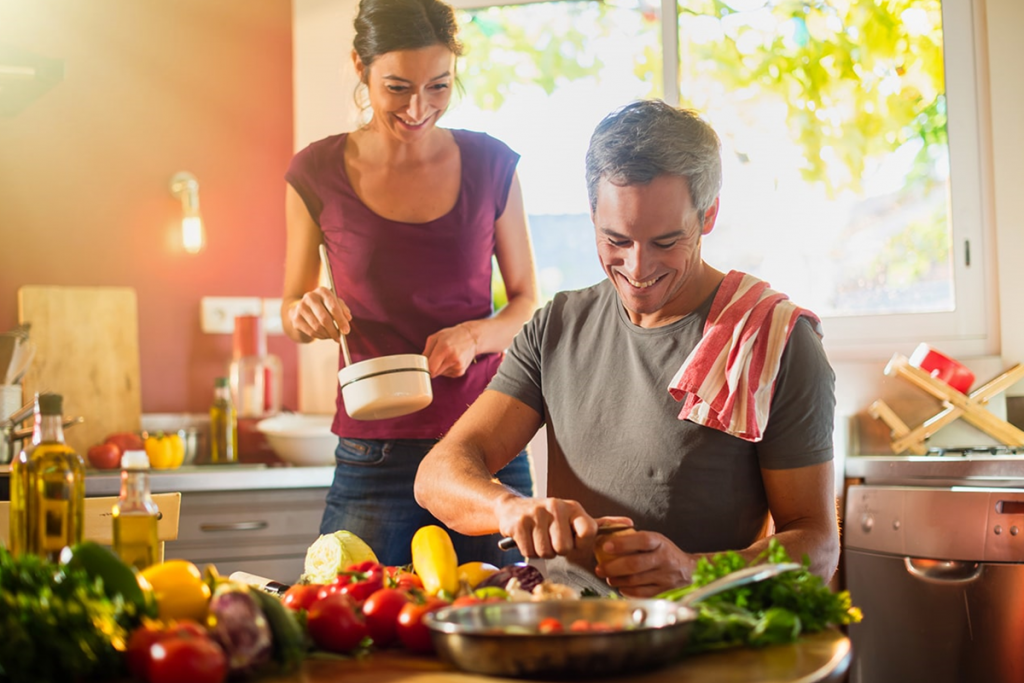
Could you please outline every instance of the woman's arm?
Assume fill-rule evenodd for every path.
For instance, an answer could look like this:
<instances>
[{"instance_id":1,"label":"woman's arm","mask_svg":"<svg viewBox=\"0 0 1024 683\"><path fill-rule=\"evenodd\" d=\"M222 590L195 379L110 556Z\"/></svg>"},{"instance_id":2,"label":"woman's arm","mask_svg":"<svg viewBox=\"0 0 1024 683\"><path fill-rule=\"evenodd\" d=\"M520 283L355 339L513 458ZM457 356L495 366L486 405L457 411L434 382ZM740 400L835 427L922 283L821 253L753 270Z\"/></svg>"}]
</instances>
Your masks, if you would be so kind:
<instances>
[{"instance_id":1,"label":"woman's arm","mask_svg":"<svg viewBox=\"0 0 1024 683\"><path fill-rule=\"evenodd\" d=\"M304 202L291 185L286 185L286 251L285 274L281 313L283 329L288 337L300 343L307 343L315 339L339 339L341 333L348 333L351 314L344 302L333 295L327 287L318 286L320 265L318 249L322 238L320 229L311 216Z\"/></svg>"},{"instance_id":2,"label":"woman's arm","mask_svg":"<svg viewBox=\"0 0 1024 683\"><path fill-rule=\"evenodd\" d=\"M508 303L489 318L467 321L435 333L428 338L424 353L428 357L432 376L461 376L476 356L486 353L502 352L509 346L512 340L537 307L538 299L538 288L532 246L527 226L527 221L518 174L513 174L506 208L495 224L497 263L505 285Z\"/></svg>"}]
</instances>

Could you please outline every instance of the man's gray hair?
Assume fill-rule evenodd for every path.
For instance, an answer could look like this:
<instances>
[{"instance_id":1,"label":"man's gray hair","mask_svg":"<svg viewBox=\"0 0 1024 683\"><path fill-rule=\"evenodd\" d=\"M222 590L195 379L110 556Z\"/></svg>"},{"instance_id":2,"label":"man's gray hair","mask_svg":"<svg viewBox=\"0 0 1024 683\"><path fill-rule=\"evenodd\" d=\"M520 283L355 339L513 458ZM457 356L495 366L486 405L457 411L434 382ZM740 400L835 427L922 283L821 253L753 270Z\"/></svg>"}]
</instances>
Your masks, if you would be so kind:
<instances>
[{"instance_id":1,"label":"man's gray hair","mask_svg":"<svg viewBox=\"0 0 1024 683\"><path fill-rule=\"evenodd\" d=\"M586 158L586 178L591 211L596 209L598 187L602 178L618 186L643 185L661 175L681 176L687 179L693 204L701 217L718 196L722 186L721 145L718 135L695 111L674 107L660 100L643 100L628 105L610 114L599 123L591 138Z\"/></svg>"}]
</instances>

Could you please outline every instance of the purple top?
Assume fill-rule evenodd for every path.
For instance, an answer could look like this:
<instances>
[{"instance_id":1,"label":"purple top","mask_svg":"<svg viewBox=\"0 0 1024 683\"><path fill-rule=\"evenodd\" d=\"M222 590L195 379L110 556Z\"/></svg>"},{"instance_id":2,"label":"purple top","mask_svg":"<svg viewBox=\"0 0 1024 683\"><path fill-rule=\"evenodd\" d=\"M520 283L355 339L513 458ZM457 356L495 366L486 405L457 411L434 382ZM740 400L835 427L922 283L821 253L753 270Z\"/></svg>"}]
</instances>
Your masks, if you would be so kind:
<instances>
[{"instance_id":1,"label":"purple top","mask_svg":"<svg viewBox=\"0 0 1024 683\"><path fill-rule=\"evenodd\" d=\"M370 210L356 194L345 171L344 156L347 134L335 135L313 143L295 155L284 178L297 192L324 235L338 295L348 304L353 316L348 343L353 362L391 354L422 354L428 335L464 321L489 317L493 312L491 282L496 220L504 211L519 156L503 143L481 132L451 130L461 154L461 191L454 207L448 214L427 223L413 224L387 220ZM342 437L370 439L439 439L484 390L500 364L501 354L481 354L461 378L436 377L432 380L433 400L430 406L410 415L385 420L361 421L348 418L339 386L332 432Z\"/></svg>"}]
</instances>

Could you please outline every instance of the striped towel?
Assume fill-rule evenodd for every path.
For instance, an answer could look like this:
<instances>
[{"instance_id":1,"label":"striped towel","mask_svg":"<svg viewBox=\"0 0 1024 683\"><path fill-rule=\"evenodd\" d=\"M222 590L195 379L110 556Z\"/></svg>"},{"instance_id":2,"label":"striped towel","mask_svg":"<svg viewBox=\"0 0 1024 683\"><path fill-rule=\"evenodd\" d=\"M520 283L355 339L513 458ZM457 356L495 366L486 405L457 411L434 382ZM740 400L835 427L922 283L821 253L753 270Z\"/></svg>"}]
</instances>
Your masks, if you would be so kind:
<instances>
[{"instance_id":1,"label":"striped towel","mask_svg":"<svg viewBox=\"0 0 1024 683\"><path fill-rule=\"evenodd\" d=\"M738 271L731 271L724 279L712 303L701 340L691 352L671 381L668 391L677 401L685 399L679 418L716 429L752 442L760 441L767 423L771 401L783 351L799 317L806 316L812 321L819 339L822 335L820 320L814 313L789 302L788 296L770 289L768 283Z\"/></svg>"}]
</instances>

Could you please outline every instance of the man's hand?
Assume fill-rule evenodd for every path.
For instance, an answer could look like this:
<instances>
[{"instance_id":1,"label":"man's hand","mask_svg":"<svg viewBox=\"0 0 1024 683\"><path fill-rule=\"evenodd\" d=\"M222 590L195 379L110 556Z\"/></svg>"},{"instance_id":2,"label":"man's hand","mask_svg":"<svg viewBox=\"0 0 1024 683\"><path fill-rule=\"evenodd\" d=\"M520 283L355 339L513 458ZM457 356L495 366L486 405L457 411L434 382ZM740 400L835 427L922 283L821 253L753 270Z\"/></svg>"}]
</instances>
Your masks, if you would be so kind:
<instances>
[{"instance_id":1,"label":"man's hand","mask_svg":"<svg viewBox=\"0 0 1024 683\"><path fill-rule=\"evenodd\" d=\"M551 558L578 549L592 546L599 524L633 524L628 518L592 518L577 501L554 498L527 498L515 496L508 496L500 500L496 510L501 534L515 539L520 552L526 557Z\"/></svg>"},{"instance_id":2,"label":"man's hand","mask_svg":"<svg viewBox=\"0 0 1024 683\"><path fill-rule=\"evenodd\" d=\"M697 557L684 552L660 533L644 531L629 534L617 534L600 540L600 550L611 557L597 566L595 573L624 596L639 598L652 597L666 590L690 583Z\"/></svg>"}]
</instances>

